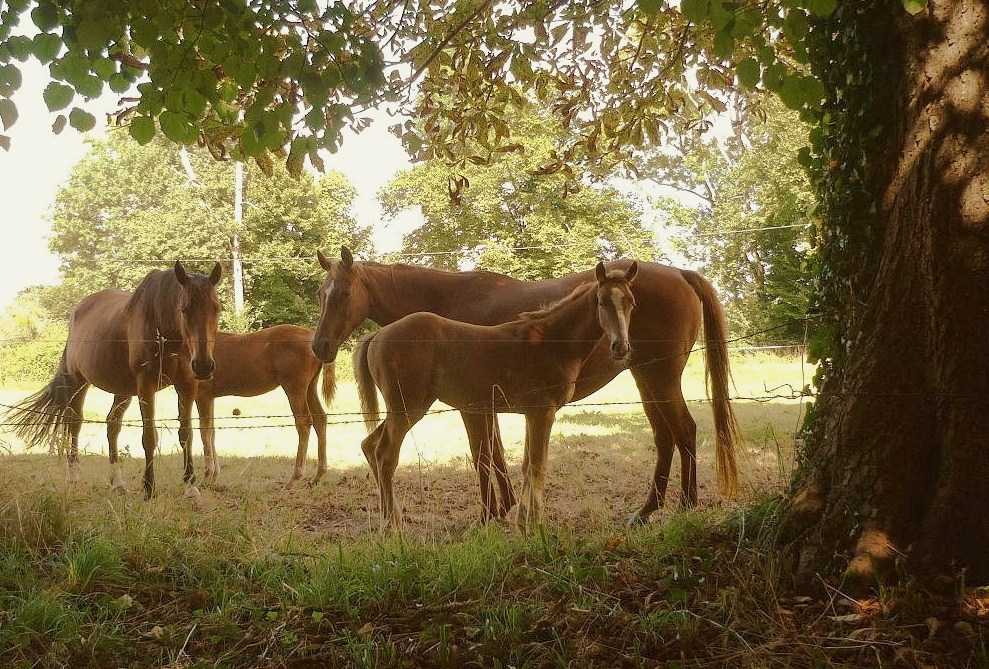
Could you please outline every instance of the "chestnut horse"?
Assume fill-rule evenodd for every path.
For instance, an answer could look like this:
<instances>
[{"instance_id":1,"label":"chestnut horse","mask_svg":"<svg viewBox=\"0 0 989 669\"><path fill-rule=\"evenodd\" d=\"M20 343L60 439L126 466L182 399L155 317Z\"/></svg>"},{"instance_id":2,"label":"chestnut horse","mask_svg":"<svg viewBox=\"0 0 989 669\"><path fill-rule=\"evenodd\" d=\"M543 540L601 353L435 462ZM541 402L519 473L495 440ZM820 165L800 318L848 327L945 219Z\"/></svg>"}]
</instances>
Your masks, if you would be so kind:
<instances>
[{"instance_id":1,"label":"chestnut horse","mask_svg":"<svg viewBox=\"0 0 989 669\"><path fill-rule=\"evenodd\" d=\"M728 393L729 368L724 317L713 286L697 273L649 262L639 262L639 271L633 290L637 306L636 318L630 330L633 352L628 365L639 389L644 410L652 428L657 459L645 501L632 517L630 522L644 522L663 503L675 446L680 451L682 506L693 506L697 500L696 450L696 426L681 392L681 376L703 321L706 370L714 417L718 480L723 492L730 494L737 484L734 445L739 436ZM488 271L451 272L418 266L355 262L349 250L343 246L340 261L330 262L320 251L316 255L327 274L319 291L320 316L313 341L313 351L323 361L333 361L338 348L366 318L383 326L413 312L426 311L464 322L490 325L502 323L570 293L574 287L594 278L592 270L552 279L526 282ZM501 495L498 515L504 515L515 501L507 476L497 423L487 427L482 419L461 412L476 461L477 449L491 429L494 442L493 464ZM572 399L578 401L604 386L623 369L605 349L597 349L583 364ZM610 268L628 269L629 260L610 262Z\"/></svg>"},{"instance_id":2,"label":"chestnut horse","mask_svg":"<svg viewBox=\"0 0 989 669\"><path fill-rule=\"evenodd\" d=\"M14 427L14 433L29 444L45 444L61 453L67 438L70 442L68 457L70 483L79 483L78 440L83 420L83 403L90 384L117 396L138 396L143 426L142 442L146 457L143 483L146 498L155 493L154 457L158 441L155 420L155 393L168 385L174 385L178 396L179 438L183 451L184 480L194 488L195 481L191 453L191 412L197 381L211 378L215 370L213 351L220 307L214 290L222 275L218 262L209 276L187 272L178 260L171 271L152 270L132 293L111 288L85 297L70 316L68 338L55 377L47 386L8 411L5 420ZM115 490L123 490L115 438L110 445L111 483Z\"/></svg>"},{"instance_id":3,"label":"chestnut horse","mask_svg":"<svg viewBox=\"0 0 989 669\"><path fill-rule=\"evenodd\" d=\"M215 448L214 401L216 397L231 396L252 397L266 393L280 386L286 394L293 414L298 436L297 454L292 475L284 487L289 488L303 477L311 428L315 430L318 448L318 466L310 485L315 485L326 472L326 413L317 395L319 373L323 370L322 392L325 402L331 402L335 389L334 365L321 363L311 352L312 330L292 325L279 325L248 334L217 332L213 354L216 365L212 378L198 383L195 400L198 411L205 463L205 483L215 483L219 473L219 464ZM116 395L107 418L107 436L111 453L115 453L123 415L132 400L132 396Z\"/></svg>"},{"instance_id":4,"label":"chestnut horse","mask_svg":"<svg viewBox=\"0 0 989 669\"><path fill-rule=\"evenodd\" d=\"M386 326L361 341L354 354L354 369L364 415L370 429L378 420L377 386L384 398L387 414L361 445L378 483L383 523L400 529L401 512L392 484L404 436L422 418L437 399L465 413L480 415L490 425L496 412L522 413L526 420L526 437L522 468L524 480L517 520L521 528L541 521L549 439L557 410L572 400L583 362L595 351L603 351L618 364L622 364L630 354L629 323L635 302L630 287L638 268L633 261L627 271L607 270L602 262L594 269L596 280L577 286L568 296L539 311L522 313L517 320L494 326L475 325L452 320L427 312L414 313ZM490 445L478 454L478 470L483 479L489 470L492 455ZM490 496L491 488L482 480L482 495ZM483 504L487 510L495 501L487 498ZM610 344L604 347L603 334Z\"/></svg>"}]
</instances>

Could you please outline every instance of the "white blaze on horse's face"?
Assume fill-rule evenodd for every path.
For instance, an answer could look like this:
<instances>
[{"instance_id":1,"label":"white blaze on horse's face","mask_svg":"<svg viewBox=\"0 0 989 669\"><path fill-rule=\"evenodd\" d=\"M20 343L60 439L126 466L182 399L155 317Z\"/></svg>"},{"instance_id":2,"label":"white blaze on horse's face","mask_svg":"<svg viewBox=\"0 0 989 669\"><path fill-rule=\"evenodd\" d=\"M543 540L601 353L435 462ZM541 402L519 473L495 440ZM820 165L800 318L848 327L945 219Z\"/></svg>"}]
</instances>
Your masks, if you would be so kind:
<instances>
[{"instance_id":1,"label":"white blaze on horse's face","mask_svg":"<svg viewBox=\"0 0 989 669\"><path fill-rule=\"evenodd\" d=\"M625 273L608 275L601 263L595 272L599 283L598 292L598 318L603 330L609 341L610 349L615 360L625 362L631 351L629 336L630 319L635 302L629 285L637 272L637 263L633 263Z\"/></svg>"},{"instance_id":2,"label":"white blaze on horse's face","mask_svg":"<svg viewBox=\"0 0 989 669\"><path fill-rule=\"evenodd\" d=\"M368 302L367 297L359 280L355 280L355 271L353 258L346 246L342 248L342 257L340 261L329 261L320 251L317 255L320 263L326 271L327 275L318 293L320 313L312 341L312 349L317 358L326 363L334 361L340 346L343 342L368 316Z\"/></svg>"}]
</instances>

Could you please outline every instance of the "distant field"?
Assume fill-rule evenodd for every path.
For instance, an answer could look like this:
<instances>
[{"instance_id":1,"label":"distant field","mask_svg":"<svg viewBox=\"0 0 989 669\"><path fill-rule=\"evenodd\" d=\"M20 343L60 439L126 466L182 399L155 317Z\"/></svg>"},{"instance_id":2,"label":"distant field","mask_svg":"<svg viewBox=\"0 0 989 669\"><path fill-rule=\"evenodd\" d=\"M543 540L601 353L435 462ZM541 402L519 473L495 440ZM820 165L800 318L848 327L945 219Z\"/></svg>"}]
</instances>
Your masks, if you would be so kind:
<instances>
[{"instance_id":1,"label":"distant field","mask_svg":"<svg viewBox=\"0 0 989 669\"><path fill-rule=\"evenodd\" d=\"M627 372L596 394L559 412L551 441L547 513L565 524L589 513L604 522L624 519L642 501L655 458L649 426L641 410L633 380ZM794 437L802 419L803 402L773 397L789 395L809 382L812 371L798 356L762 353L733 356L734 407L746 439L741 459L745 496L776 487L791 469ZM413 430L404 443L397 487L413 526L420 515L429 526L444 525L443 517L449 513L455 526L477 515L476 492L464 430L458 413L439 403ZM256 398L225 397L217 400L217 445L222 468L217 492L206 494L207 503L222 504L222 491L242 487L257 493L283 494L279 484L288 478L298 442L284 395L278 390ZM376 511L376 495L359 445L365 433L353 382L340 382L336 400L328 409L330 424L327 431L329 474L320 489L332 489L341 517L341 530L363 530ZM705 400L702 355L695 354L684 378L683 390L698 425L699 474L702 504L718 504L719 497L713 483L713 436L709 404ZM83 478L97 495L106 490L107 466L104 417L110 406L110 395L91 388L86 402L86 420L81 439ZM58 489L64 486L64 465L54 457L31 451L0 427L0 471ZM181 465L176 430L174 394L169 388L158 395L157 413L161 421L158 483L163 491L181 492ZM120 441L125 477L132 496L139 496L143 452L140 439L140 416L135 402L127 413ZM500 416L511 476L518 489L524 434L523 417L509 414ZM0 403L9 406L37 388L0 388ZM316 442L314 434L310 439L308 474L315 468ZM197 472L202 472L201 445L197 432L194 448ZM670 491L675 494L679 487L678 463L675 459ZM360 509L354 523L345 521L345 509ZM343 503L340 494L354 498Z\"/></svg>"}]
</instances>

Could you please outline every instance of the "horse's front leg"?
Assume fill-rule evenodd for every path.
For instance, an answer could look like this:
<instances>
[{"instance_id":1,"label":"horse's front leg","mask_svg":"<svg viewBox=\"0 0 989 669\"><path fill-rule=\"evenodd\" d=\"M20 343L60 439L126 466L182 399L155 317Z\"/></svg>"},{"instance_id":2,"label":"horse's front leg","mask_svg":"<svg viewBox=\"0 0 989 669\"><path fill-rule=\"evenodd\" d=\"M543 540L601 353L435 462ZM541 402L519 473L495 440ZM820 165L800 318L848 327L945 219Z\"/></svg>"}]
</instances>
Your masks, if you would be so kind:
<instances>
[{"instance_id":1,"label":"horse's front leg","mask_svg":"<svg viewBox=\"0 0 989 669\"><path fill-rule=\"evenodd\" d=\"M482 507L482 521L487 522L492 518L503 518L516 503L515 494L505 466L503 449L496 415L492 413L477 413L462 411L461 415L466 429L474 467L478 474ZM493 472L495 483L490 479Z\"/></svg>"},{"instance_id":2,"label":"horse's front leg","mask_svg":"<svg viewBox=\"0 0 989 669\"><path fill-rule=\"evenodd\" d=\"M307 399L312 425L317 437L317 467L316 472L310 484L314 486L320 481L327 471L327 455L326 451L327 443L326 435L327 421L327 414L320 401L316 392L316 385L314 381Z\"/></svg>"},{"instance_id":3,"label":"horse's front leg","mask_svg":"<svg viewBox=\"0 0 989 669\"><path fill-rule=\"evenodd\" d=\"M194 472L194 467L192 453L192 440L193 436L191 416L194 399L193 394L187 391L176 388L178 399L178 417L179 423L178 436L183 455L183 481L194 486L196 482Z\"/></svg>"},{"instance_id":4,"label":"horse's front leg","mask_svg":"<svg viewBox=\"0 0 989 669\"><path fill-rule=\"evenodd\" d=\"M543 493L545 485L550 434L555 418L556 408L526 412L526 440L523 473L524 477L522 493L518 506L517 523L520 529L526 530L540 523L542 519Z\"/></svg>"},{"instance_id":5,"label":"horse's front leg","mask_svg":"<svg viewBox=\"0 0 989 669\"><path fill-rule=\"evenodd\" d=\"M111 409L106 418L107 430L107 436L111 469L110 482L112 491L121 494L127 492L120 469L118 459L118 441L122 426L123 416L132 401L132 397L128 395L115 395L113 401Z\"/></svg>"},{"instance_id":6,"label":"horse's front leg","mask_svg":"<svg viewBox=\"0 0 989 669\"><path fill-rule=\"evenodd\" d=\"M142 444L145 454L145 466L143 478L143 486L146 500L155 495L155 487L154 458L157 445L157 433L155 423L155 387L145 382L139 383L138 398L139 406L142 418Z\"/></svg>"}]
</instances>

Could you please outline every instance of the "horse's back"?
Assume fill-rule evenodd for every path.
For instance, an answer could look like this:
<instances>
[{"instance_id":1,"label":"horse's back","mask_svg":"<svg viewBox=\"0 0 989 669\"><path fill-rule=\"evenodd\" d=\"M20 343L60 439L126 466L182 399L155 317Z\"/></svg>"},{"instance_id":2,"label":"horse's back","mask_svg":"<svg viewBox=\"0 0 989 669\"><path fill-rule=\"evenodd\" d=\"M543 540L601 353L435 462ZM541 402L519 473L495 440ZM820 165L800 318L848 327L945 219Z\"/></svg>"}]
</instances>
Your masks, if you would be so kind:
<instances>
[{"instance_id":1,"label":"horse's back","mask_svg":"<svg viewBox=\"0 0 989 669\"><path fill-rule=\"evenodd\" d=\"M270 391L281 385L306 387L320 369L320 364L311 350L312 331L295 325L278 325L247 334L217 332L213 354L216 366L212 380L199 383L200 395L221 396L256 396Z\"/></svg>"}]
</instances>

